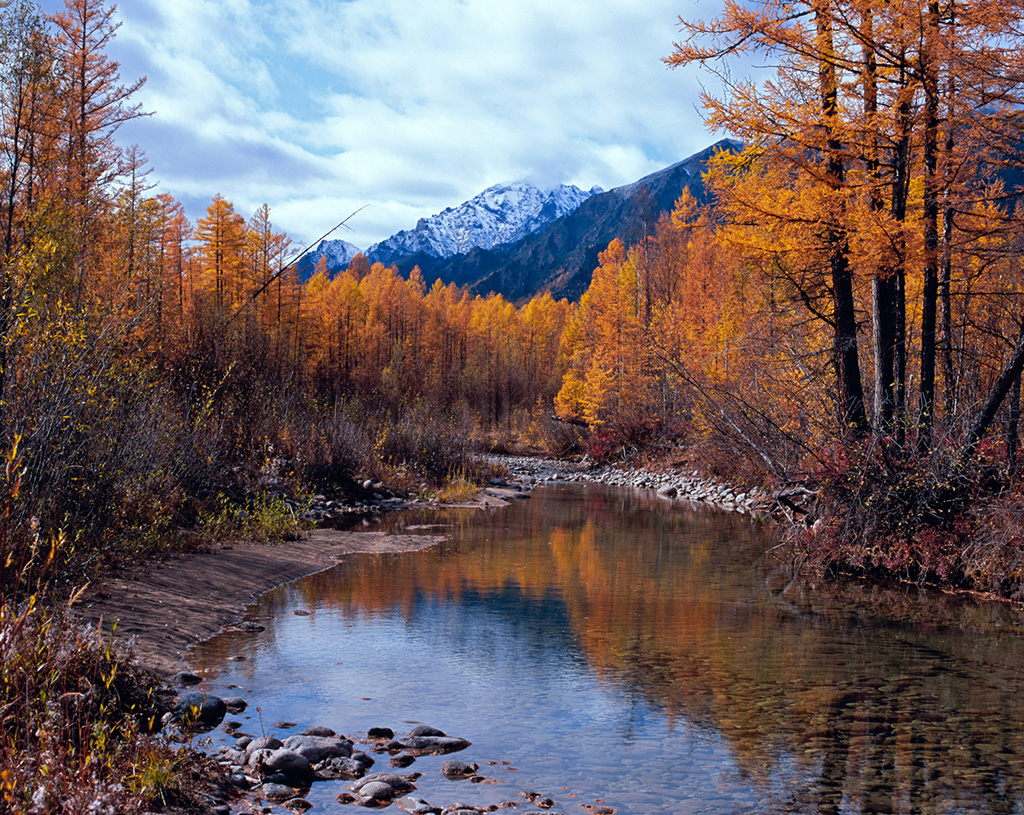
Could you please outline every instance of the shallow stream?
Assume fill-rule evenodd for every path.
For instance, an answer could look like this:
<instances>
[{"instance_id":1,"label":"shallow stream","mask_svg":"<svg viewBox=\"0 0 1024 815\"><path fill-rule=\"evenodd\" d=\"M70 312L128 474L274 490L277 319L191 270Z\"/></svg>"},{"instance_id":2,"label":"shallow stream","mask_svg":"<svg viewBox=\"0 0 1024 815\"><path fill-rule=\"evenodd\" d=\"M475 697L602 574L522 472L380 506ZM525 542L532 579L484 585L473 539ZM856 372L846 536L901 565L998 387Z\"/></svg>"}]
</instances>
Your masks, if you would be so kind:
<instances>
[{"instance_id":1,"label":"shallow stream","mask_svg":"<svg viewBox=\"0 0 1024 815\"><path fill-rule=\"evenodd\" d=\"M284 586L262 599L246 617L266 627L261 633L223 633L195 651L194 665L213 675L212 692L248 698L250 709L236 718L249 735L287 735L317 723L357 738L376 725L403 733L422 722L473 743L455 758L479 764L485 783L447 779L439 772L444 757L422 757L406 770L420 772L417 795L442 807L457 801L480 806L525 800L520 793L532 790L557 802L551 812L580 813L607 806L624 815L712 813L1024 813L1024 615L1008 606L904 589L877 590L857 584L814 586L792 583L785 565L765 554L772 544L755 523L741 516L689 512L651 493L575 484L544 486L507 509L393 516L387 523L447 535L445 544L417 553L354 558L327 572ZM335 802L346 781L315 783L307 798L319 813L359 810ZM378 755L375 770L389 770L387 755ZM234 739L216 730L214 746Z\"/></svg>"}]
</instances>

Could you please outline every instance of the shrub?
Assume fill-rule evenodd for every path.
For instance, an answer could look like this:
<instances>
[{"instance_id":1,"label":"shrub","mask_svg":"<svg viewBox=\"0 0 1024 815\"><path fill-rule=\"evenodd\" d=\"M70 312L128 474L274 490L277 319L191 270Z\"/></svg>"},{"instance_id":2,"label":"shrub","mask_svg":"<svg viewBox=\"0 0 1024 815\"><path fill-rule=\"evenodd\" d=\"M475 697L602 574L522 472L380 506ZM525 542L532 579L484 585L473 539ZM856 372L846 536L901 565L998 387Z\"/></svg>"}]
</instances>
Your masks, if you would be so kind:
<instances>
[{"instance_id":1,"label":"shrub","mask_svg":"<svg viewBox=\"0 0 1024 815\"><path fill-rule=\"evenodd\" d=\"M8 812L71 813L133 813L183 793L176 772L188 754L177 752L154 733L161 709L152 692L156 679L137 668L131 654L116 648L111 639L90 628L81 627L60 612L43 612L33 597L17 611L8 604L0 608L0 809Z\"/></svg>"},{"instance_id":2,"label":"shrub","mask_svg":"<svg viewBox=\"0 0 1024 815\"><path fill-rule=\"evenodd\" d=\"M936 578L953 583L965 577L964 541L973 534L974 520L966 510L973 501L993 488L993 470L982 460L963 467L946 450L939 449L924 455L897 447L890 439L871 439L858 444L848 440L826 452L816 476L820 479L819 510L825 526L810 542L814 560L827 567L878 573L918 581Z\"/></svg>"}]
</instances>

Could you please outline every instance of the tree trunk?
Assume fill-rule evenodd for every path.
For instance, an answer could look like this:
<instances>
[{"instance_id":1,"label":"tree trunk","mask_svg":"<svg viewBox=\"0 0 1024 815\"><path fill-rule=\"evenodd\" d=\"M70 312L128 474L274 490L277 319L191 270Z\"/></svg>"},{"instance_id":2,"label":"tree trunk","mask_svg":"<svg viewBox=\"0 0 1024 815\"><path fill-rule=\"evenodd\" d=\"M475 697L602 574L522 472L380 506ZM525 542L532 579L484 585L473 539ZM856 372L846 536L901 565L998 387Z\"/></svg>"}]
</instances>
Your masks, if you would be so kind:
<instances>
[{"instance_id":1,"label":"tree trunk","mask_svg":"<svg viewBox=\"0 0 1024 815\"><path fill-rule=\"evenodd\" d=\"M847 234L840 214L834 215L825 232L833 297L834 347L840 422L857 436L871 432L867 417L860 370L852 271L849 263ZM816 12L819 84L822 117L828 132L826 144L827 163L826 170L829 186L836 191L841 190L845 182L841 140L836 128L838 116L838 82L832 56L834 48L831 21L825 7Z\"/></svg>"},{"instance_id":2,"label":"tree trunk","mask_svg":"<svg viewBox=\"0 0 1024 815\"><path fill-rule=\"evenodd\" d=\"M919 451L928 451L932 445L934 421L938 282L938 217L939 209L937 167L938 149L938 62L937 55L939 7L934 0L928 5L928 30L922 56L922 77L925 96L925 120L923 153L925 169L923 201L924 219L924 274L922 296L920 379L917 446Z\"/></svg>"}]
</instances>

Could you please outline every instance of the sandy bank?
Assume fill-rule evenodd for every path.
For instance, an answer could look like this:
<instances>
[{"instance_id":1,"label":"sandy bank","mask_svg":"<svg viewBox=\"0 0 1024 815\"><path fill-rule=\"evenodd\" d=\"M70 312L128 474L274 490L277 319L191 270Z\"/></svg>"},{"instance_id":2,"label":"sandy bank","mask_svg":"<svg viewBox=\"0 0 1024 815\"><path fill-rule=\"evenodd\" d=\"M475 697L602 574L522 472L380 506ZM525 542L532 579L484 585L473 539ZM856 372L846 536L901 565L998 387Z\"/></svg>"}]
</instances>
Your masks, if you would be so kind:
<instances>
[{"instance_id":1,"label":"sandy bank","mask_svg":"<svg viewBox=\"0 0 1024 815\"><path fill-rule=\"evenodd\" d=\"M239 541L223 545L211 551L178 555L145 564L91 585L74 608L81 619L114 631L120 640L134 639L135 651L144 665L168 674L186 667L184 656L192 646L212 636L235 619L262 593L289 581L329 568L346 557L425 549L441 541L441 537L316 529L303 540L272 544Z\"/></svg>"}]
</instances>

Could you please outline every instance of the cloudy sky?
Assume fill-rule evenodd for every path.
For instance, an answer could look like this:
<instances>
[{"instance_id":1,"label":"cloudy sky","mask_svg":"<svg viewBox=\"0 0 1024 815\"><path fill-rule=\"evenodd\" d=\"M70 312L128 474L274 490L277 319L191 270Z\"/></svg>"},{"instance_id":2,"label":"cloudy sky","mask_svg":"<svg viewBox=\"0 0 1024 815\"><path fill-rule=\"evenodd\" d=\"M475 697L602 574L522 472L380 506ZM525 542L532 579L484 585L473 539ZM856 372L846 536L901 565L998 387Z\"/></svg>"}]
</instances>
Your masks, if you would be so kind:
<instances>
[{"instance_id":1,"label":"cloudy sky","mask_svg":"<svg viewBox=\"0 0 1024 815\"><path fill-rule=\"evenodd\" d=\"M276 225L305 246L346 216L365 206L336 234L362 248L499 182L527 180L542 186L564 183L608 188L627 183L697 152L719 137L706 131L695 105L701 77L697 71L670 70L660 62L678 37L677 16L714 13L712 0L123 0L116 11L122 25L112 50L125 81L149 77L137 100L155 115L122 128L121 143L138 143L148 157L160 189L182 200L193 218L202 214L215 192L225 196L245 218L266 202ZM42 0L44 11L63 7L63 0Z\"/></svg>"}]
</instances>

